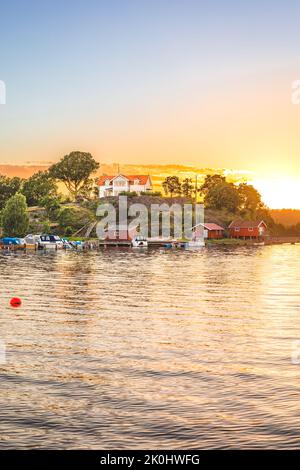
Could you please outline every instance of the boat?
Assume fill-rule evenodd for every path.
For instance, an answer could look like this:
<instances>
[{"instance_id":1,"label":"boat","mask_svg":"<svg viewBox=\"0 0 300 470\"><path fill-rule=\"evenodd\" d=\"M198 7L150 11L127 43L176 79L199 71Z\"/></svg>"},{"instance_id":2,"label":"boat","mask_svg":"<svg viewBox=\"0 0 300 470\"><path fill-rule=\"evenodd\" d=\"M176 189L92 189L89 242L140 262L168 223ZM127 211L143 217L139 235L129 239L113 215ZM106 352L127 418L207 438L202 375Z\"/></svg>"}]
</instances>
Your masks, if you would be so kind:
<instances>
[{"instance_id":1,"label":"boat","mask_svg":"<svg viewBox=\"0 0 300 470\"><path fill-rule=\"evenodd\" d=\"M142 236L137 236L133 238L131 242L132 247L137 248L141 248L146 247L148 246L148 242L146 238Z\"/></svg>"},{"instance_id":2,"label":"boat","mask_svg":"<svg viewBox=\"0 0 300 470\"><path fill-rule=\"evenodd\" d=\"M68 249L72 249L76 248L65 238L60 239L62 240L63 244L63 248L67 250Z\"/></svg>"},{"instance_id":3,"label":"boat","mask_svg":"<svg viewBox=\"0 0 300 470\"><path fill-rule=\"evenodd\" d=\"M195 239L197 240L192 240L188 241L185 245L185 248L191 249L189 248L200 248L205 247L205 243L204 239Z\"/></svg>"},{"instance_id":4,"label":"boat","mask_svg":"<svg viewBox=\"0 0 300 470\"><path fill-rule=\"evenodd\" d=\"M45 234L41 235L36 235L30 234L25 237L25 241L26 245L31 247L36 246L38 250L39 249L62 249L64 245L64 244L60 237L55 235L49 235Z\"/></svg>"},{"instance_id":5,"label":"boat","mask_svg":"<svg viewBox=\"0 0 300 470\"><path fill-rule=\"evenodd\" d=\"M16 237L5 237L1 239L0 244L1 248L4 249L10 249L14 250L21 249L25 249L26 245L26 243L24 239Z\"/></svg>"},{"instance_id":6,"label":"boat","mask_svg":"<svg viewBox=\"0 0 300 470\"><path fill-rule=\"evenodd\" d=\"M168 248L173 248L175 245L172 243L166 243L164 246L164 247L170 249Z\"/></svg>"}]
</instances>

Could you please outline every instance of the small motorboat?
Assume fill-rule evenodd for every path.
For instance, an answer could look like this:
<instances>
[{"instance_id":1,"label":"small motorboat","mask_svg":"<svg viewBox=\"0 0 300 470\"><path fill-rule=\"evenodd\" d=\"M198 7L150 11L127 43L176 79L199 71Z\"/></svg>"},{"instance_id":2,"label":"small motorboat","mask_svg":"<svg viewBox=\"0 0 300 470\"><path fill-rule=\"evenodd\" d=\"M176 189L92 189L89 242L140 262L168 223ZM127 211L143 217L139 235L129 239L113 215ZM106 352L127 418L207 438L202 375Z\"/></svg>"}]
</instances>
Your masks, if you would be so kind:
<instances>
[{"instance_id":1,"label":"small motorboat","mask_svg":"<svg viewBox=\"0 0 300 470\"><path fill-rule=\"evenodd\" d=\"M63 243L63 248L67 250L68 249L74 249L74 245L73 247L72 244L65 238L61 238L61 239Z\"/></svg>"},{"instance_id":2,"label":"small motorboat","mask_svg":"<svg viewBox=\"0 0 300 470\"><path fill-rule=\"evenodd\" d=\"M173 246L176 246L171 243L166 243L164 246L164 247L169 249L175 247Z\"/></svg>"},{"instance_id":3,"label":"small motorboat","mask_svg":"<svg viewBox=\"0 0 300 470\"><path fill-rule=\"evenodd\" d=\"M59 249L63 248L63 242L60 237L59 237L55 235L36 235L30 234L25 237L26 247L28 246L31 248L35 247L36 248L40 250L43 249Z\"/></svg>"},{"instance_id":4,"label":"small motorboat","mask_svg":"<svg viewBox=\"0 0 300 470\"><path fill-rule=\"evenodd\" d=\"M148 246L148 242L146 238L142 236L137 236L133 238L131 242L132 247L137 248L141 248L146 247Z\"/></svg>"},{"instance_id":5,"label":"small motorboat","mask_svg":"<svg viewBox=\"0 0 300 470\"><path fill-rule=\"evenodd\" d=\"M20 249L24 249L26 245L25 240L21 238L13 237L5 237L1 239L1 247L5 249L15 249L13 250Z\"/></svg>"},{"instance_id":6,"label":"small motorboat","mask_svg":"<svg viewBox=\"0 0 300 470\"><path fill-rule=\"evenodd\" d=\"M194 248L198 248L205 247L205 243L204 239L199 239L195 240L191 240L189 241L185 244L185 248L189 248L187 249Z\"/></svg>"}]
</instances>

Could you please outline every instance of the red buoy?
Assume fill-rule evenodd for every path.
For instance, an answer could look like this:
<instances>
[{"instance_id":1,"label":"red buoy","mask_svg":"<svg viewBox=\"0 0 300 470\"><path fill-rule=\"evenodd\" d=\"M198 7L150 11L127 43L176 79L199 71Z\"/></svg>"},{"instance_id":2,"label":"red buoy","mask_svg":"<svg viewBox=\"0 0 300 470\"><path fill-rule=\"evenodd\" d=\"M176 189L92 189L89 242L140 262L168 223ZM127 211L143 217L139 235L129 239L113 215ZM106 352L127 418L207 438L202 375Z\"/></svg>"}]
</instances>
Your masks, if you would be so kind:
<instances>
[{"instance_id":1,"label":"red buoy","mask_svg":"<svg viewBox=\"0 0 300 470\"><path fill-rule=\"evenodd\" d=\"M15 297L10 300L10 305L15 308L17 308L21 306L22 302L20 298Z\"/></svg>"}]
</instances>

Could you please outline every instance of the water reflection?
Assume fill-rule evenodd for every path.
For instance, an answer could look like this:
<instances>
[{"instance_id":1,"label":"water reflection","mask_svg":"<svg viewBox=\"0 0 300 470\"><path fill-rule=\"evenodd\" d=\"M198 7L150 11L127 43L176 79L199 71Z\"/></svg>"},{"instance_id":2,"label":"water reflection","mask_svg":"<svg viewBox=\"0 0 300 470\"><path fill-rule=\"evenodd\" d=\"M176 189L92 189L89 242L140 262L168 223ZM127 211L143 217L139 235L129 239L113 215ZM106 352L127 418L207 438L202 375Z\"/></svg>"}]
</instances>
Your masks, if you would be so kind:
<instances>
[{"instance_id":1,"label":"water reflection","mask_svg":"<svg viewBox=\"0 0 300 470\"><path fill-rule=\"evenodd\" d=\"M290 361L292 342L300 337L300 296L298 288L300 279L300 246L274 246L268 247L207 248L198 252L108 250L97 253L16 254L0 255L1 288L0 334L7 344L8 363L0 366L1 415L0 420L0 448L146 448L283 447L290 448L297 447L300 435L299 366L292 365ZM8 301L15 294L23 299L22 309L15 311L8 307Z\"/></svg>"}]
</instances>

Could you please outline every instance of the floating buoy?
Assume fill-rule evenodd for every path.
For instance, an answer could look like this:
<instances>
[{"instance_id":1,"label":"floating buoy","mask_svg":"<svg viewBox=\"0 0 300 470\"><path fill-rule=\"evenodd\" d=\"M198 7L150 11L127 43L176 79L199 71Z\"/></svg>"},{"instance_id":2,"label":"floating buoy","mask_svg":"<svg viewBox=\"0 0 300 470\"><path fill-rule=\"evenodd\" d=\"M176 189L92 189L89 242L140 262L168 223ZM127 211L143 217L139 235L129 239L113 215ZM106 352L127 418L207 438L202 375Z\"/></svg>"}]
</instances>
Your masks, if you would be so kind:
<instances>
[{"instance_id":1,"label":"floating buoy","mask_svg":"<svg viewBox=\"0 0 300 470\"><path fill-rule=\"evenodd\" d=\"M17 308L21 306L22 302L20 298L15 297L10 300L10 305L15 308Z\"/></svg>"}]
</instances>

